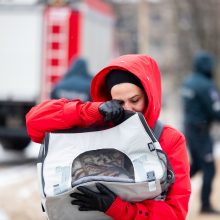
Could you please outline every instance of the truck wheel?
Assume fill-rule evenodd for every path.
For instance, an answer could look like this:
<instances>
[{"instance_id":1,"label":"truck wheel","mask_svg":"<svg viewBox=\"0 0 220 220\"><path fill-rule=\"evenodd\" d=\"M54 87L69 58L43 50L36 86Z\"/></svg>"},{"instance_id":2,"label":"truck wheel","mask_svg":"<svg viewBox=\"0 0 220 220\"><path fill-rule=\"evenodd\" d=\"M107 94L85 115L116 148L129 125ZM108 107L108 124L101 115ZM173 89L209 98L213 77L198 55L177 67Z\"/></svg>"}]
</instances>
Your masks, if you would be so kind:
<instances>
[{"instance_id":1,"label":"truck wheel","mask_svg":"<svg viewBox=\"0 0 220 220\"><path fill-rule=\"evenodd\" d=\"M21 138L17 139L5 139L1 140L1 143L4 149L13 150L21 151L25 149L28 145L30 143L30 139L28 138L19 139Z\"/></svg>"}]
</instances>

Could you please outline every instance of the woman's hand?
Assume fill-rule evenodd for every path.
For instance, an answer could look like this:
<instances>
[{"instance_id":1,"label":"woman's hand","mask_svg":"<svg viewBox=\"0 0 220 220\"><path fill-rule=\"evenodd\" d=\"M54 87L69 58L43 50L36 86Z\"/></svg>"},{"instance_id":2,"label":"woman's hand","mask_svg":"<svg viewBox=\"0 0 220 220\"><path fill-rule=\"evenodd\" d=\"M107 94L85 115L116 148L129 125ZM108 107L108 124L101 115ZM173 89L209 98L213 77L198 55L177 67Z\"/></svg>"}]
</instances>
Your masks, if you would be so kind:
<instances>
[{"instance_id":1,"label":"woman's hand","mask_svg":"<svg viewBox=\"0 0 220 220\"><path fill-rule=\"evenodd\" d=\"M70 195L71 197L77 199L70 202L74 205L78 205L80 211L86 211L97 210L102 212L106 212L111 205L113 203L117 196L110 190L107 187L100 183L97 183L96 186L99 192L95 192L83 186L80 186L76 188L82 193L73 193Z\"/></svg>"},{"instance_id":2,"label":"woman's hand","mask_svg":"<svg viewBox=\"0 0 220 220\"><path fill-rule=\"evenodd\" d=\"M115 123L117 123L122 118L124 114L124 110L119 101L117 100L110 100L112 101L103 102L105 103L101 104L99 108L99 112L104 116L104 120L107 122L111 120Z\"/></svg>"}]
</instances>

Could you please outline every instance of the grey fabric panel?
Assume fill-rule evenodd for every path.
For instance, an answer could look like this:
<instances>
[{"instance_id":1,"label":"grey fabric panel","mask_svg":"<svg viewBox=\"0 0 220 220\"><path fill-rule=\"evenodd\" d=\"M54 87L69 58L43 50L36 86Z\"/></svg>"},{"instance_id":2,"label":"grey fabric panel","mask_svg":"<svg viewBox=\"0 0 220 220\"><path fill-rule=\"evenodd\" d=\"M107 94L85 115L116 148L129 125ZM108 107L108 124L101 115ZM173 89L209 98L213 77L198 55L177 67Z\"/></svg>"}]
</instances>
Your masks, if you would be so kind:
<instances>
[{"instance_id":1,"label":"grey fabric panel","mask_svg":"<svg viewBox=\"0 0 220 220\"><path fill-rule=\"evenodd\" d=\"M76 188L74 188L68 192L64 193L61 195L52 197L48 197L46 203L46 211L50 220L94 220L110 220L111 218L101 212L95 211L90 211L82 212L78 211L78 207L71 205L71 198L69 195L74 192L78 192ZM141 201L146 199L147 193L149 198L155 198L157 194L160 194L160 192L153 192L151 193L147 192L148 187L146 183L136 183L137 185L135 186L131 183L125 183L127 184L121 183L101 182L106 186L113 191L123 199L130 202L132 197L134 202ZM91 183L82 184L95 191L97 191L95 186L95 182L90 182ZM158 182L157 184L159 189L161 190Z\"/></svg>"},{"instance_id":2,"label":"grey fabric panel","mask_svg":"<svg viewBox=\"0 0 220 220\"><path fill-rule=\"evenodd\" d=\"M154 136L155 136L158 141L159 141L160 137L164 127L164 124L159 120L158 119L153 129Z\"/></svg>"},{"instance_id":3,"label":"grey fabric panel","mask_svg":"<svg viewBox=\"0 0 220 220\"><path fill-rule=\"evenodd\" d=\"M117 177L117 178L109 176L89 176L81 178L73 183L72 186L73 187L80 185L84 184L82 183L87 183L93 181L99 182L101 181L110 182L114 181L115 182L124 183L122 182L127 183L135 183L134 180L130 179Z\"/></svg>"}]
</instances>

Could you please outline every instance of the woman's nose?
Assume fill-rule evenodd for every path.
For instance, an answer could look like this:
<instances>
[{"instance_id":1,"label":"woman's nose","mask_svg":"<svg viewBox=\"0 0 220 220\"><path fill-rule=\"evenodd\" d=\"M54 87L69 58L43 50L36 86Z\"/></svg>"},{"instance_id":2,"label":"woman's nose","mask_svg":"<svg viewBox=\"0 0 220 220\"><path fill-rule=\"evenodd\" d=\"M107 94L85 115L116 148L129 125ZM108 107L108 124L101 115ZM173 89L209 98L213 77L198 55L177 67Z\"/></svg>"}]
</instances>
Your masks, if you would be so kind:
<instances>
[{"instance_id":1,"label":"woman's nose","mask_svg":"<svg viewBox=\"0 0 220 220\"><path fill-rule=\"evenodd\" d=\"M123 109L124 108L126 110L132 111L133 110L132 106L128 103L124 103Z\"/></svg>"}]
</instances>

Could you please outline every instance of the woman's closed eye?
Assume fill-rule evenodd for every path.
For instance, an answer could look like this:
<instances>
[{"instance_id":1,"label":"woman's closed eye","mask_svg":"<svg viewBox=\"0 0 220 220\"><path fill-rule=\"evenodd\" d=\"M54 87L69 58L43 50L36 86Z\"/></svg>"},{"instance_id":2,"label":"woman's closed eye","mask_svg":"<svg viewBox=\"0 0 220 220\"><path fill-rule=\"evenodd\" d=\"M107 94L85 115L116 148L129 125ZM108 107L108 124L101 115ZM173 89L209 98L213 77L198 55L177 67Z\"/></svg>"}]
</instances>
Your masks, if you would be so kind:
<instances>
[{"instance_id":1,"label":"woman's closed eye","mask_svg":"<svg viewBox=\"0 0 220 220\"><path fill-rule=\"evenodd\" d=\"M130 102L133 103L137 103L139 100L139 98L134 98L136 99L131 99Z\"/></svg>"}]
</instances>

